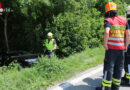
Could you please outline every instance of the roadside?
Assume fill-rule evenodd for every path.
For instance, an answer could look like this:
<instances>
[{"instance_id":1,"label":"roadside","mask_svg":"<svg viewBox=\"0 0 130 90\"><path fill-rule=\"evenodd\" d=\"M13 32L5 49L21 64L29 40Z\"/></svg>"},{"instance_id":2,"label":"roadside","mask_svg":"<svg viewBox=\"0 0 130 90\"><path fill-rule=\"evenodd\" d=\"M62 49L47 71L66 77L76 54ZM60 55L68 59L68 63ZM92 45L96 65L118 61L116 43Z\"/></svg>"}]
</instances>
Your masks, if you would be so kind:
<instances>
[{"instance_id":1,"label":"roadside","mask_svg":"<svg viewBox=\"0 0 130 90\"><path fill-rule=\"evenodd\" d=\"M102 47L99 48L89 49L90 48L86 49L86 51L79 53L73 55L67 58L62 59L64 66L63 64L64 68L62 72L64 73L61 74L60 70L57 75L56 73L56 76L58 77L55 78L55 75L53 75L55 79L52 80L55 80L51 82L54 82L53 84L51 84L49 85L54 85L54 84L55 83L55 84L61 82L70 78L74 76L87 70L88 69L96 66L103 63L104 55L104 48Z\"/></svg>"},{"instance_id":2,"label":"roadside","mask_svg":"<svg viewBox=\"0 0 130 90\"><path fill-rule=\"evenodd\" d=\"M35 66L32 68L27 68L19 72L17 70L15 66L15 69L5 70L6 71L1 73L3 74L0 74L1 79L0 83L0 87L4 90L19 90L17 89L24 90L24 89L31 90L35 90L38 88L42 89L47 87L52 86L57 83L68 79L78 74L87 70L88 69L96 66L103 63L104 55L104 49L103 47L100 47L96 48L92 48L94 49L87 48L85 51L75 54L63 59L59 59L55 57L50 60L46 57L41 57L40 59L40 63L39 63ZM2 71L2 67L0 70Z\"/></svg>"},{"instance_id":3,"label":"roadside","mask_svg":"<svg viewBox=\"0 0 130 90\"><path fill-rule=\"evenodd\" d=\"M92 83L95 83L93 79L94 78L90 78L94 75L99 76L99 71L100 73L103 69L103 66L101 65L99 65L95 67L85 71L86 72L81 72L83 73L76 75L78 76L75 76L72 78L63 82L56 85L47 89L48 90L85 90L85 89L82 88L86 88L86 90L91 90L95 90L94 87L95 87L99 84L96 82L97 83L95 86L91 86L91 89L87 89L90 88L89 82L88 84L85 84L85 81L88 80ZM83 84L80 86L76 86L79 84ZM99 81L101 81L100 79ZM91 82L92 81L94 82Z\"/></svg>"},{"instance_id":4,"label":"roadside","mask_svg":"<svg viewBox=\"0 0 130 90\"><path fill-rule=\"evenodd\" d=\"M88 70L87 70L84 72L70 79L56 85L47 89L48 90L95 90L95 88L101 86L102 79L103 73L103 65L98 65L100 66L97 66ZM130 88L130 87L126 86L124 86L126 87L122 86L121 85L120 90L129 90Z\"/></svg>"}]
</instances>

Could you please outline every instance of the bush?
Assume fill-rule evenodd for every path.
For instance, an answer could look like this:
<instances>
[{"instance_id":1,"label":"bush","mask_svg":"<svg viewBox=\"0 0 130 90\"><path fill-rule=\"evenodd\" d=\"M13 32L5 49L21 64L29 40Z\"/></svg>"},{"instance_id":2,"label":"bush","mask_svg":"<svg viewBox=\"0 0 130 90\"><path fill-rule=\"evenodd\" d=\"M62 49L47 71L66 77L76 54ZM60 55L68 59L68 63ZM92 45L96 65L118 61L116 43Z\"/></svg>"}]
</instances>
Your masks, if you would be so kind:
<instances>
[{"instance_id":1,"label":"bush","mask_svg":"<svg viewBox=\"0 0 130 90\"><path fill-rule=\"evenodd\" d=\"M100 15L100 12L95 9L96 8L91 9L85 8L86 9L71 12L67 12L63 14L59 14L58 16L54 17L54 20L53 24L48 24L48 27L46 28L46 32L48 32L50 31L54 33L54 38L56 39L58 46L58 54L61 56L70 56L68 55L72 54L76 52L79 52L83 50L88 46L89 47L97 47L101 44L102 38L103 26L103 19Z\"/></svg>"},{"instance_id":2,"label":"bush","mask_svg":"<svg viewBox=\"0 0 130 90\"><path fill-rule=\"evenodd\" d=\"M15 12L9 14L8 27L8 36L9 40L10 50L23 50L36 53L43 52L43 45L42 45L46 38L47 33L51 31L53 32L57 41L59 48L58 52L57 53L59 57L68 56L76 52L81 52L79 51L85 50L86 47L97 47L101 44L102 40L103 25L104 19L103 17L105 13L104 9L105 5L108 1L106 0L18 0L12 1L4 0L2 3L12 8ZM119 15L125 16L125 9L127 5L128 7L129 1L127 0L110 0L117 3L119 10L118 9ZM2 48L0 46L0 50L5 46L4 44L4 40L0 40L2 43ZM4 37L3 32L4 34L3 30L0 33L1 38L3 38ZM3 26L3 22L0 22L1 29L4 29ZM16 17L19 16L19 18Z\"/></svg>"},{"instance_id":3,"label":"bush","mask_svg":"<svg viewBox=\"0 0 130 90\"><path fill-rule=\"evenodd\" d=\"M50 59L47 58L49 57L43 57L43 55L40 59L39 57L40 63L37 64L35 68L37 68L35 70L37 71L35 72L39 74L44 78L52 80L57 77L59 77L62 72L64 69L63 63L62 62L57 59L59 58L54 57Z\"/></svg>"}]
</instances>

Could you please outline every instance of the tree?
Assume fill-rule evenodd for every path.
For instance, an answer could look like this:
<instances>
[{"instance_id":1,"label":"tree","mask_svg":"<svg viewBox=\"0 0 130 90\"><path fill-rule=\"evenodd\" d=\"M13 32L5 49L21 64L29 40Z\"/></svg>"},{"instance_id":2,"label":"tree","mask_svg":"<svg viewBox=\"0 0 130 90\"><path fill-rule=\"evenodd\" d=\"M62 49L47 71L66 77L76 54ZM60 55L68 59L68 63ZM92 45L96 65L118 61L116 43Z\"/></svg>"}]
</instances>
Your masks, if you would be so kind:
<instances>
[{"instance_id":1,"label":"tree","mask_svg":"<svg viewBox=\"0 0 130 90\"><path fill-rule=\"evenodd\" d=\"M6 0L5 1L5 2L3 1L1 5L1 8L3 6L2 10L3 8L4 10L4 12L2 12L2 16L0 18L4 23L4 29L5 43L7 51L8 53L9 49L8 36L7 32L7 28L8 16L9 14L12 10L11 11L9 7L8 9L8 5L6 9L6 5ZM4 4L3 5L3 3L4 3Z\"/></svg>"}]
</instances>

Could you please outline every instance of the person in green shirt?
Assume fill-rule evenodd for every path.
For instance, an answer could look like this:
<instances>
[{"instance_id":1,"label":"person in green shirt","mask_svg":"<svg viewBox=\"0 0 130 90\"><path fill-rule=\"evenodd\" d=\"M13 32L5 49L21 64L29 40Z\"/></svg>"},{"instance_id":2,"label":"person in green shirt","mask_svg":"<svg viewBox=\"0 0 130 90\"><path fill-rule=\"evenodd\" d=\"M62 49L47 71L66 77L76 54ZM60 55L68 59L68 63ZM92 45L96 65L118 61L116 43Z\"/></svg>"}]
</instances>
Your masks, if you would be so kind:
<instances>
[{"instance_id":1,"label":"person in green shirt","mask_svg":"<svg viewBox=\"0 0 130 90\"><path fill-rule=\"evenodd\" d=\"M48 55L48 58L52 58L50 57L54 56L56 49L57 45L55 39L53 39L53 35L50 31L47 35L48 37L48 39L46 39L45 44L46 50L45 51L45 55Z\"/></svg>"}]
</instances>

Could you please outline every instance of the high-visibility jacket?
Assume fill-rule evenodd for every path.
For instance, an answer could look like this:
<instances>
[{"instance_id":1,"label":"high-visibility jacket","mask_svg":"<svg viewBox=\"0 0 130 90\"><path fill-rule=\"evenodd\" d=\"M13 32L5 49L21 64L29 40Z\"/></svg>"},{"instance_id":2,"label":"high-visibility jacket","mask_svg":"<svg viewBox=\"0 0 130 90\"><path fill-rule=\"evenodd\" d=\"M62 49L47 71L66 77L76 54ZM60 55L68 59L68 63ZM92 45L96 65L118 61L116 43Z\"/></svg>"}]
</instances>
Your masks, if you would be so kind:
<instances>
[{"instance_id":1,"label":"high-visibility jacket","mask_svg":"<svg viewBox=\"0 0 130 90\"><path fill-rule=\"evenodd\" d=\"M113 16L115 17L109 17L105 19L107 21L111 24L111 28L110 29L108 43L107 44L109 49L120 50L124 50L125 49L124 40L125 36L126 28L127 21L126 18L118 16Z\"/></svg>"},{"instance_id":2,"label":"high-visibility jacket","mask_svg":"<svg viewBox=\"0 0 130 90\"><path fill-rule=\"evenodd\" d=\"M47 38L45 44L45 45L48 51L49 49L51 51L52 50L54 46L53 41L54 43L54 39L51 39L50 42Z\"/></svg>"}]
</instances>

